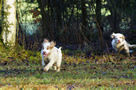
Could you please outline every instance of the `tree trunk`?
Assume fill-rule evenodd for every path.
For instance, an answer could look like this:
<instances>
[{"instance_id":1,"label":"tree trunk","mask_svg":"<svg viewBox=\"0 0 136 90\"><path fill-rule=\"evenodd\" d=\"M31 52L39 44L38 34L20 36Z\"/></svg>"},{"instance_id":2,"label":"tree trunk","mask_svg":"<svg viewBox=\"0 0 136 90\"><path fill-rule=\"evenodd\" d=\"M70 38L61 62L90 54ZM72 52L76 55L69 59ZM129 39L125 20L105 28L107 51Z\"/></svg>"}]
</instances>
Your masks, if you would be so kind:
<instances>
[{"instance_id":1,"label":"tree trunk","mask_svg":"<svg viewBox=\"0 0 136 90\"><path fill-rule=\"evenodd\" d=\"M0 0L0 34L0 39L2 39L1 35L2 31L2 23L1 23L3 20L2 19L3 9L2 5L3 7L3 0Z\"/></svg>"},{"instance_id":2,"label":"tree trunk","mask_svg":"<svg viewBox=\"0 0 136 90\"><path fill-rule=\"evenodd\" d=\"M102 0L96 0L96 16L97 22L98 22L101 29L103 32L103 28L102 30L103 27L102 24L101 11L102 3L101 5Z\"/></svg>"},{"instance_id":3,"label":"tree trunk","mask_svg":"<svg viewBox=\"0 0 136 90\"><path fill-rule=\"evenodd\" d=\"M101 50L103 50L104 41L103 40L103 32L102 34L103 29L101 17L101 7L102 5L101 4L102 0L96 0L96 19L95 20L97 25L99 36L99 38Z\"/></svg>"},{"instance_id":4,"label":"tree trunk","mask_svg":"<svg viewBox=\"0 0 136 90\"><path fill-rule=\"evenodd\" d=\"M16 0L3 0L5 1L4 4L4 15L1 17L3 17L2 28L2 38L4 43L9 46L15 46L16 34Z\"/></svg>"},{"instance_id":5,"label":"tree trunk","mask_svg":"<svg viewBox=\"0 0 136 90\"><path fill-rule=\"evenodd\" d=\"M110 1L112 8L110 10L112 18L112 22L111 26L112 28L112 32L120 32L119 23L120 23L120 19L121 11L119 9L120 13L119 11L120 14L118 14L118 9L117 2L118 4L117 0L113 1L115 0L110 0Z\"/></svg>"},{"instance_id":6,"label":"tree trunk","mask_svg":"<svg viewBox=\"0 0 136 90\"><path fill-rule=\"evenodd\" d=\"M81 0L82 8L82 22L84 27L86 27L87 23L86 18L87 18L87 14L85 4L85 0Z\"/></svg>"},{"instance_id":7,"label":"tree trunk","mask_svg":"<svg viewBox=\"0 0 136 90\"><path fill-rule=\"evenodd\" d=\"M85 31L86 29L87 23L87 19L86 21L87 17L87 13L85 4L85 0L81 0L81 4L82 12L82 31L85 36L87 36L87 32ZM84 36L83 38L85 38Z\"/></svg>"},{"instance_id":8,"label":"tree trunk","mask_svg":"<svg viewBox=\"0 0 136 90\"><path fill-rule=\"evenodd\" d=\"M45 12L46 4L46 0L37 0L37 1L39 5L40 10L41 8L42 21L42 31L41 29L42 38L45 38L46 34L47 36L46 31L46 10ZM46 38L47 38L47 37L46 36Z\"/></svg>"}]
</instances>

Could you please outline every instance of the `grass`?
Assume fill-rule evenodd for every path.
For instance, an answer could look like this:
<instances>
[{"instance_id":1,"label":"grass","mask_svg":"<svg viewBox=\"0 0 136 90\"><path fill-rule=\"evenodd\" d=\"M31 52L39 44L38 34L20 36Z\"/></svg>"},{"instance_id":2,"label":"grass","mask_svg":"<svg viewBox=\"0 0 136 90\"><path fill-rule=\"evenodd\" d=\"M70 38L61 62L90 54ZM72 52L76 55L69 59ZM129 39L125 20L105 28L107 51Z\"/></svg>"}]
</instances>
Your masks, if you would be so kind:
<instances>
[{"instance_id":1,"label":"grass","mask_svg":"<svg viewBox=\"0 0 136 90\"><path fill-rule=\"evenodd\" d=\"M44 72L41 70L41 66L40 64L22 65L19 66L15 64L11 65L8 65L0 66L0 82L1 88L14 88L19 89L24 88L36 88L34 89L42 88L46 87L48 89L52 88L55 89L60 88L60 89L64 88L64 89L68 88L81 89L114 89L112 88L119 89L117 88L124 89L135 88L136 78L136 72L135 74L136 69L134 64L122 64L116 65L111 63L107 64L95 64L86 63L82 64L78 64L77 66L73 65L66 65L68 66L62 65L61 72L56 72L52 69L48 72Z\"/></svg>"},{"instance_id":2,"label":"grass","mask_svg":"<svg viewBox=\"0 0 136 90\"><path fill-rule=\"evenodd\" d=\"M68 89L69 90L73 89L76 90L81 90L83 89L88 90L92 89L103 90L120 90L124 89L131 90L135 90L136 88L136 60L135 56L129 57L128 57L121 55L120 56L116 55L106 55L85 57L83 53L79 55L78 54L70 56L65 53L65 51L63 51L63 60L61 70L60 72L55 72L52 68L50 71L46 72L42 71L41 61L40 56L40 52L35 52L23 50L19 50L18 52L12 51L10 50L12 49L5 49L1 48L0 59L1 59L0 64L0 88L3 89L22 89L35 90L40 89L53 90L57 90L59 89L64 90Z\"/></svg>"}]
</instances>

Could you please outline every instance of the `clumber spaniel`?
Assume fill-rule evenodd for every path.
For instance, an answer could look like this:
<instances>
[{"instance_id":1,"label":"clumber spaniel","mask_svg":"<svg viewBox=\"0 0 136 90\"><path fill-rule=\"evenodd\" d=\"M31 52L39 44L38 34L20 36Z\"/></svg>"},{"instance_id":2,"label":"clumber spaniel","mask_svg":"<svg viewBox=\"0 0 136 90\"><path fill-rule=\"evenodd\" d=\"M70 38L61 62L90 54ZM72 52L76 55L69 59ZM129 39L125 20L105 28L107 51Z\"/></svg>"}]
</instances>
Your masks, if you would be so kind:
<instances>
[{"instance_id":1,"label":"clumber spaniel","mask_svg":"<svg viewBox=\"0 0 136 90\"><path fill-rule=\"evenodd\" d=\"M111 36L112 40L113 39L111 43L113 48L116 52L121 52L122 50L126 50L125 51L129 57L129 48L134 47L136 47L136 45L131 45L128 43L127 42L125 39L125 36L123 34L119 33L112 33Z\"/></svg>"},{"instance_id":2,"label":"clumber spaniel","mask_svg":"<svg viewBox=\"0 0 136 90\"><path fill-rule=\"evenodd\" d=\"M43 47L41 51L42 61L42 65L46 67L44 67L45 72L46 71L48 71L54 64L54 68L57 72L60 71L61 62L62 60L62 56L61 47L59 48L55 47L56 43L52 41L50 42L46 39L44 39L42 46ZM44 60L47 59L49 60L49 63L45 66L45 64Z\"/></svg>"}]
</instances>

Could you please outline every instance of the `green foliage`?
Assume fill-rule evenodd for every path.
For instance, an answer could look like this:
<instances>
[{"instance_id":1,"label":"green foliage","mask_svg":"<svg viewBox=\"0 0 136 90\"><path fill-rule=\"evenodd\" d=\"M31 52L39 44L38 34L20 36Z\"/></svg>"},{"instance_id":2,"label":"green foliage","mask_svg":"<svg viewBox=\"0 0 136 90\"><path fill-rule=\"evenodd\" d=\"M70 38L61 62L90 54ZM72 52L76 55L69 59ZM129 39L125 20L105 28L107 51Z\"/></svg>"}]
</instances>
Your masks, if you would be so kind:
<instances>
[{"instance_id":1,"label":"green foliage","mask_svg":"<svg viewBox=\"0 0 136 90\"><path fill-rule=\"evenodd\" d=\"M136 33L136 29L134 29L129 31L131 32L129 33L134 33L132 34Z\"/></svg>"},{"instance_id":2,"label":"green foliage","mask_svg":"<svg viewBox=\"0 0 136 90\"><path fill-rule=\"evenodd\" d=\"M15 47L11 47L13 48L7 47L5 48L2 44L1 42L0 46L1 44L0 50L2 51L0 53L1 59L0 63L4 64L5 63L13 63L15 61L17 63L22 63L20 62L25 63L23 62L27 63L29 62L32 63L39 63L39 62L41 59L40 53L38 52L34 52L27 50L29 51L24 50L23 47L22 47L18 45Z\"/></svg>"}]
</instances>

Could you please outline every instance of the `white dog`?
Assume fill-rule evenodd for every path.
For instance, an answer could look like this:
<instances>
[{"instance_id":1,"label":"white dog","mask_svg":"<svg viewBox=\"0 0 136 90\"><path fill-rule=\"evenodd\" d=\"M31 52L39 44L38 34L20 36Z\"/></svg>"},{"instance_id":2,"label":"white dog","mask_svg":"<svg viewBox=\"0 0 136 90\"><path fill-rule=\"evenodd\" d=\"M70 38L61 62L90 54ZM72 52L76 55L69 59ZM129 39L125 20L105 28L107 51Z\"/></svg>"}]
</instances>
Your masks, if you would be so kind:
<instances>
[{"instance_id":1,"label":"white dog","mask_svg":"<svg viewBox=\"0 0 136 90\"><path fill-rule=\"evenodd\" d=\"M126 50L125 51L129 57L129 46L131 48L132 47L136 47L136 45L131 45L126 42L125 37L123 34L119 33L114 33L112 34L111 35L112 40L113 39L111 43L113 48L116 52L121 52L122 50Z\"/></svg>"},{"instance_id":2,"label":"white dog","mask_svg":"<svg viewBox=\"0 0 136 90\"><path fill-rule=\"evenodd\" d=\"M42 45L43 47L41 51L42 61L42 65L46 67L44 67L45 72L46 71L48 71L54 64L54 68L57 72L60 71L61 62L62 60L62 56L61 47L59 48L55 47L56 43L52 41L50 42L46 39L45 38ZM47 59L49 60L49 63L45 66L45 64L44 60Z\"/></svg>"}]
</instances>

